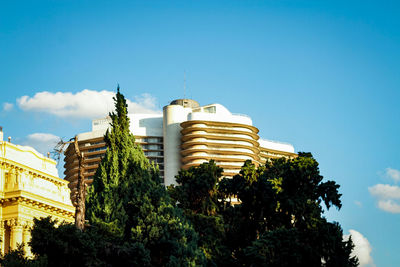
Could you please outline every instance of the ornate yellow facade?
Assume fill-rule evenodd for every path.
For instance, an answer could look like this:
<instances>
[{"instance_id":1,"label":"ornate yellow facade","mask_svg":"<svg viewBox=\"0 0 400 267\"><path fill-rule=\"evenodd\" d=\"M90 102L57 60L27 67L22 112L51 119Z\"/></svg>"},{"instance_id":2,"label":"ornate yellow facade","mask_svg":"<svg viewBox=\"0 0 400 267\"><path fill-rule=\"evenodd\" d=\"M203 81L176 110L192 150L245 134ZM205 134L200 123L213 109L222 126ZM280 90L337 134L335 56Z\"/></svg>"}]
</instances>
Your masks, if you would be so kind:
<instances>
[{"instance_id":1,"label":"ornate yellow facade","mask_svg":"<svg viewBox=\"0 0 400 267\"><path fill-rule=\"evenodd\" d=\"M33 223L33 218L37 218L50 216L54 219L61 221L73 222L75 209L71 203L68 182L58 177L55 161L39 153L31 147L15 145L9 142L2 141L1 137L0 142L0 232L0 252L5 253L16 248L18 244L24 243L25 245L30 239L30 229ZM25 252L29 257L31 254L28 246L24 246Z\"/></svg>"}]
</instances>

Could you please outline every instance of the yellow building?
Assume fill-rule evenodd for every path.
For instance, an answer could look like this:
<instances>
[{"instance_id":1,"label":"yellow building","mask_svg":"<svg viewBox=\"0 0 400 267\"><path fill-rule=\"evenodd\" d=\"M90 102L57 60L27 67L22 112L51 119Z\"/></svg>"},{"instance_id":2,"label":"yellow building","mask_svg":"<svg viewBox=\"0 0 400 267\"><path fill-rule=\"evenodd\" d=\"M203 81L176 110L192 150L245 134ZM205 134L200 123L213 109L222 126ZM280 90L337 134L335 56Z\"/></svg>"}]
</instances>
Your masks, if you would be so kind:
<instances>
[{"instance_id":1,"label":"yellow building","mask_svg":"<svg viewBox=\"0 0 400 267\"><path fill-rule=\"evenodd\" d=\"M31 147L16 145L9 142L3 141L3 133L0 127L0 201L1 205L0 212L0 234L1 242L0 249L3 254L15 248L21 243L27 243L30 239L30 229L33 223L33 218L45 217L50 216L54 219L61 221L73 222L75 210L71 203L68 182L58 177L55 161L39 153ZM31 255L28 246L24 246L27 255Z\"/></svg>"}]
</instances>

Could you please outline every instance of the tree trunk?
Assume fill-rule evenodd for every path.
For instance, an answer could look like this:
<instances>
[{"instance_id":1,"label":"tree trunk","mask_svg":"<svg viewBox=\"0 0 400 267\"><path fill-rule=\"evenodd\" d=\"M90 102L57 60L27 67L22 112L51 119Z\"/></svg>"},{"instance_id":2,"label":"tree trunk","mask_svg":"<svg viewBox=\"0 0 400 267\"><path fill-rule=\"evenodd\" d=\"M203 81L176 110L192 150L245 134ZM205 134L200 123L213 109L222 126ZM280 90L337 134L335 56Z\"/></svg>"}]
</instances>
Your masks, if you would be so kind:
<instances>
[{"instance_id":1,"label":"tree trunk","mask_svg":"<svg viewBox=\"0 0 400 267\"><path fill-rule=\"evenodd\" d=\"M77 186L76 203L75 220L75 224L78 229L82 231L84 230L85 224L85 205L86 191L86 187L84 173L84 157L83 153L80 152L78 144L77 136L75 136L74 143L75 151L77 155L78 159L78 177Z\"/></svg>"}]
</instances>

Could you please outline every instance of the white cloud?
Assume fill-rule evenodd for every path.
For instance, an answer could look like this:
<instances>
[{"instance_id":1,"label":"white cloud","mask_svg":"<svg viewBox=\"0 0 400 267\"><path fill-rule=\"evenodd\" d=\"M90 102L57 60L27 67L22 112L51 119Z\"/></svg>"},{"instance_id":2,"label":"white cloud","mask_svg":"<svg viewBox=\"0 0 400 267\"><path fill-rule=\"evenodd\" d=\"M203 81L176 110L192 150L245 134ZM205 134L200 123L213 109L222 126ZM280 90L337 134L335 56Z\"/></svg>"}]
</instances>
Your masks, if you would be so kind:
<instances>
[{"instance_id":1,"label":"white cloud","mask_svg":"<svg viewBox=\"0 0 400 267\"><path fill-rule=\"evenodd\" d=\"M54 150L53 149L60 139L58 136L52 134L46 133L34 133L29 135L28 135L22 143L25 145L30 146L34 148L39 152L45 155L48 153L46 152L51 152Z\"/></svg>"},{"instance_id":2,"label":"white cloud","mask_svg":"<svg viewBox=\"0 0 400 267\"><path fill-rule=\"evenodd\" d=\"M368 188L371 195L383 199L400 199L400 187L398 186L391 185L385 184L378 184Z\"/></svg>"},{"instance_id":3,"label":"white cloud","mask_svg":"<svg viewBox=\"0 0 400 267\"><path fill-rule=\"evenodd\" d=\"M395 201L399 199L400 199L400 188L399 186L384 184L378 184L368 188L369 191L371 195L377 198L378 202L378 208L384 211L392 213L400 213L400 204Z\"/></svg>"},{"instance_id":4,"label":"white cloud","mask_svg":"<svg viewBox=\"0 0 400 267\"><path fill-rule=\"evenodd\" d=\"M362 202L356 200L355 202L354 200L354 204L361 208L363 206L362 203Z\"/></svg>"},{"instance_id":5,"label":"white cloud","mask_svg":"<svg viewBox=\"0 0 400 267\"><path fill-rule=\"evenodd\" d=\"M17 103L20 108L26 111L43 112L49 113L61 117L86 118L94 119L107 116L109 112L114 110L114 103L113 98L115 94L113 91L98 91L86 89L76 93L66 92L58 92L54 93L45 91L36 93L32 98L26 95L17 99ZM148 94L142 94L141 96L135 97L135 101L131 101L127 98L128 110L129 113L159 113L156 109L156 99Z\"/></svg>"},{"instance_id":6,"label":"white cloud","mask_svg":"<svg viewBox=\"0 0 400 267\"><path fill-rule=\"evenodd\" d=\"M363 236L360 232L356 231L357 230L350 229L349 231L350 235L345 235L343 236L345 240L348 240L349 236L351 235L352 240L355 246L352 252L352 256L357 256L357 257L359 261L359 265L360 267L367 266L375 266L371 255L372 249L372 248L367 238Z\"/></svg>"},{"instance_id":7,"label":"white cloud","mask_svg":"<svg viewBox=\"0 0 400 267\"><path fill-rule=\"evenodd\" d=\"M395 169L391 168L386 168L386 176L394 180L396 183L400 181L400 170Z\"/></svg>"},{"instance_id":8,"label":"white cloud","mask_svg":"<svg viewBox=\"0 0 400 267\"><path fill-rule=\"evenodd\" d=\"M8 111L12 110L14 105L11 103L6 102L4 103L3 104L3 111Z\"/></svg>"},{"instance_id":9,"label":"white cloud","mask_svg":"<svg viewBox=\"0 0 400 267\"><path fill-rule=\"evenodd\" d=\"M135 101L134 105L139 105L136 103L139 103L144 106L153 110L157 109L156 108L156 98L147 93L144 93L139 96L137 96L135 97Z\"/></svg>"},{"instance_id":10,"label":"white cloud","mask_svg":"<svg viewBox=\"0 0 400 267\"><path fill-rule=\"evenodd\" d=\"M385 199L387 200L379 200L378 203L378 208L387 212L394 213L400 213L400 205L394 201L390 199Z\"/></svg>"}]
</instances>

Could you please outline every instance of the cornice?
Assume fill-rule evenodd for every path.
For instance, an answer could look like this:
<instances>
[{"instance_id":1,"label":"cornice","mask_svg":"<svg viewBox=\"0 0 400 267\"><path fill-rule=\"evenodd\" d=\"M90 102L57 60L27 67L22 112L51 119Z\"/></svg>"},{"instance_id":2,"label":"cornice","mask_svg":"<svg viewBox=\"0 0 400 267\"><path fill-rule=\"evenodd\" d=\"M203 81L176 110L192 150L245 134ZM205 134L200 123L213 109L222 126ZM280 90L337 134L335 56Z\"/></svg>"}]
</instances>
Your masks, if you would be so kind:
<instances>
[{"instance_id":1,"label":"cornice","mask_svg":"<svg viewBox=\"0 0 400 267\"><path fill-rule=\"evenodd\" d=\"M7 159L4 153L6 153L6 149L4 148L8 147L13 150L17 150L18 152L29 153L33 155L37 158L51 163L56 164L56 163L54 160L47 157L46 157L31 147L26 147L18 145L8 142L4 141L0 141L0 146L2 146L4 147L3 151L3 155L0 158L2 158Z\"/></svg>"},{"instance_id":2,"label":"cornice","mask_svg":"<svg viewBox=\"0 0 400 267\"><path fill-rule=\"evenodd\" d=\"M3 159L0 163L0 169L3 165L3 168L8 169L16 168L20 171L27 171L29 174L35 176L33 177L38 177L56 184L64 185L68 185L68 182L60 178L43 172L20 163L9 159Z\"/></svg>"},{"instance_id":3,"label":"cornice","mask_svg":"<svg viewBox=\"0 0 400 267\"><path fill-rule=\"evenodd\" d=\"M4 193L4 198L0 199L1 205L3 206L14 202L19 203L23 202L24 203L35 203L34 205L41 207L46 207L51 210L59 210L63 212L70 212L74 215L75 209L72 205L68 205L64 203L47 198L33 193L22 190L13 191Z\"/></svg>"},{"instance_id":4,"label":"cornice","mask_svg":"<svg viewBox=\"0 0 400 267\"><path fill-rule=\"evenodd\" d=\"M260 138L259 137L256 133L245 131L238 130L234 129L216 128L198 127L188 127L181 130L181 132L182 136L192 134L196 134L196 132L205 132L213 134L218 135L224 136L225 134L234 135L246 135L254 139L254 140L258 140Z\"/></svg>"},{"instance_id":5,"label":"cornice","mask_svg":"<svg viewBox=\"0 0 400 267\"><path fill-rule=\"evenodd\" d=\"M255 127L251 125L236 123L227 122L215 121L197 120L189 120L191 121L187 121L183 122L180 124L182 128L185 128L191 125L196 124L202 124L214 126L222 126L239 127L246 128L251 130L256 133L260 132L259 131L258 128Z\"/></svg>"},{"instance_id":6,"label":"cornice","mask_svg":"<svg viewBox=\"0 0 400 267\"><path fill-rule=\"evenodd\" d=\"M239 137L235 136L229 136L217 135L197 134L189 134L191 135L186 135L181 137L182 143L184 143L195 138L203 138L212 140L216 140L233 141L233 142L237 141L241 141L251 143L256 147L260 146L259 145L259 144L256 140L248 138Z\"/></svg>"},{"instance_id":7,"label":"cornice","mask_svg":"<svg viewBox=\"0 0 400 267\"><path fill-rule=\"evenodd\" d=\"M234 150L226 151L217 150L205 149L192 149L191 151L187 151L182 158L182 162L186 162L192 160L192 158L199 157L203 157L202 155L196 156L198 155L192 155L190 154L197 153L207 153L207 156L212 157L216 155L222 155L243 156L247 156L256 160L260 159L259 158L258 154L239 151L232 151ZM219 156L215 158L222 159L235 159L239 157L227 157ZM244 159L240 159L238 160L242 160Z\"/></svg>"}]
</instances>

